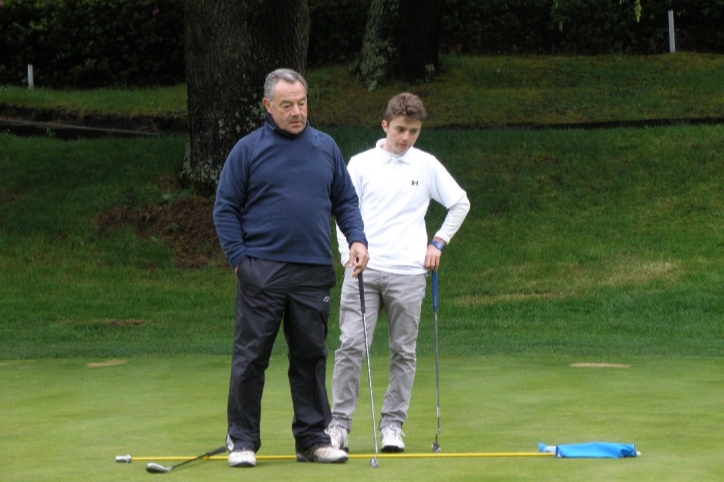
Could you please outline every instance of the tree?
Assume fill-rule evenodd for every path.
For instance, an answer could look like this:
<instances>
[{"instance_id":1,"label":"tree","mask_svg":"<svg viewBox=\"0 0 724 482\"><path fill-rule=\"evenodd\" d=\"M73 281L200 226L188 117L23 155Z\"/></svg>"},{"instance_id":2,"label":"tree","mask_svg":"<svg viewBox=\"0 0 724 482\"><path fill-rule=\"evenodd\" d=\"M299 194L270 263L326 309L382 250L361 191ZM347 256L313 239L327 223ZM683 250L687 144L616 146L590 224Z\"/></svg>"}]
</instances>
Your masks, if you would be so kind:
<instances>
[{"instance_id":1,"label":"tree","mask_svg":"<svg viewBox=\"0 0 724 482\"><path fill-rule=\"evenodd\" d=\"M229 151L239 139L262 124L264 111L261 102L265 77L272 70L283 67L291 68L305 75L307 50L309 38L309 13L307 0L217 0L210 2L195 0L184 0L185 18L185 56L188 99L189 142L181 175L183 180L202 193L212 193L215 189L221 169Z\"/></svg>"},{"instance_id":2,"label":"tree","mask_svg":"<svg viewBox=\"0 0 724 482\"><path fill-rule=\"evenodd\" d=\"M360 55L353 68L358 78L366 83L371 91L378 81L385 77L391 77L411 81L430 78L439 68L439 45L443 0L371 0L364 39Z\"/></svg>"}]
</instances>

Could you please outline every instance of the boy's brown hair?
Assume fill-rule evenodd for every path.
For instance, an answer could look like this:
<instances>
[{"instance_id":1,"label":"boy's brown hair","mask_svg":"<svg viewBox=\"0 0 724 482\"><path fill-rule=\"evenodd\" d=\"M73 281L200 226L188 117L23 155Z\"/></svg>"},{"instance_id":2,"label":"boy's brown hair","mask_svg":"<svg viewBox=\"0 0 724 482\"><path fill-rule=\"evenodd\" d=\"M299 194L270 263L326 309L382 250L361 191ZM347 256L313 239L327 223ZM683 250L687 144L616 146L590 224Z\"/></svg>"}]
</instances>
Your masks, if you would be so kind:
<instances>
[{"instance_id":1,"label":"boy's brown hair","mask_svg":"<svg viewBox=\"0 0 724 482\"><path fill-rule=\"evenodd\" d=\"M409 120L416 120L423 121L427 118L427 113L420 98L413 94L407 92L403 92L394 96L388 103L386 111L384 116L384 120L389 123L396 118L402 116Z\"/></svg>"}]
</instances>

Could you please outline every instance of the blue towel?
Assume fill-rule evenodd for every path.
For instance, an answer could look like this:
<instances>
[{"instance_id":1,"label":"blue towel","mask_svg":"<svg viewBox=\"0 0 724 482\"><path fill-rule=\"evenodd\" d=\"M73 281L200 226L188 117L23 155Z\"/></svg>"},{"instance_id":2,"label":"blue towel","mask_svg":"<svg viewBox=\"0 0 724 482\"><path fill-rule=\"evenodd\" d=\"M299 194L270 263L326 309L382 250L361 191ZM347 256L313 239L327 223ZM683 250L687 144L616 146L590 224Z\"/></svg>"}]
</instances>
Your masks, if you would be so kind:
<instances>
[{"instance_id":1,"label":"blue towel","mask_svg":"<svg viewBox=\"0 0 724 482\"><path fill-rule=\"evenodd\" d=\"M553 446L546 445L539 442L539 452L546 452L555 453L556 457L565 458L614 458L635 457L640 454L636 450L634 444L626 444L606 442L589 442L591 443L572 444Z\"/></svg>"}]
</instances>

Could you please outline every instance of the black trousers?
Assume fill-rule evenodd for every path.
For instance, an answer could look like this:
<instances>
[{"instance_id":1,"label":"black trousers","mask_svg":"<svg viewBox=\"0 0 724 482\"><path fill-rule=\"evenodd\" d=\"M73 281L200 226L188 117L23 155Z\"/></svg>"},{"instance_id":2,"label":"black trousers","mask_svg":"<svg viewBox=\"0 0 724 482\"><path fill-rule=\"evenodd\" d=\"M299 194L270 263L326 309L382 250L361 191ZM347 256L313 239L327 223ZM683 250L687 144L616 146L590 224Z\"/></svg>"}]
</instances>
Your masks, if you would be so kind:
<instances>
[{"instance_id":1,"label":"black trousers","mask_svg":"<svg viewBox=\"0 0 724 482\"><path fill-rule=\"evenodd\" d=\"M289 359L288 377L291 390L294 413L292 428L297 452L304 451L317 444L330 444L330 439L324 430L332 418L325 384L327 355L325 344L330 307L330 291L337 280L332 266L326 266L275 262L246 257L237 270L236 322L228 405L228 434L234 450L249 449L256 451L261 447L260 429L261 405L265 376L274 343L283 319Z\"/></svg>"}]
</instances>

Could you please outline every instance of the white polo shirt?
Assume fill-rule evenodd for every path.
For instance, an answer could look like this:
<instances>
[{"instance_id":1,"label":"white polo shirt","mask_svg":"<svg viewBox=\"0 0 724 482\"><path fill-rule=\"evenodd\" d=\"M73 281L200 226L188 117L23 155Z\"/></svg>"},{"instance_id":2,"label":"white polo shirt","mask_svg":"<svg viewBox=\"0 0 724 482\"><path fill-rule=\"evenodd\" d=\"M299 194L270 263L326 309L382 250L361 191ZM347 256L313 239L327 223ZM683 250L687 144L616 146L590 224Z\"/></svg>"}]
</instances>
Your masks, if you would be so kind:
<instances>
[{"instance_id":1,"label":"white polo shirt","mask_svg":"<svg viewBox=\"0 0 724 482\"><path fill-rule=\"evenodd\" d=\"M426 272L424 265L428 242L425 219L430 200L433 199L448 209L457 204L466 204L462 216L448 217L440 230L435 235L447 243L459 228L469 208L466 192L461 188L444 167L434 156L413 147L400 157L381 149L386 139L377 141L376 147L352 157L348 165L348 170L360 200L360 205L370 258L368 268L398 274L422 274ZM343 265L349 260L349 246L341 231L337 228L340 255Z\"/></svg>"}]
</instances>

